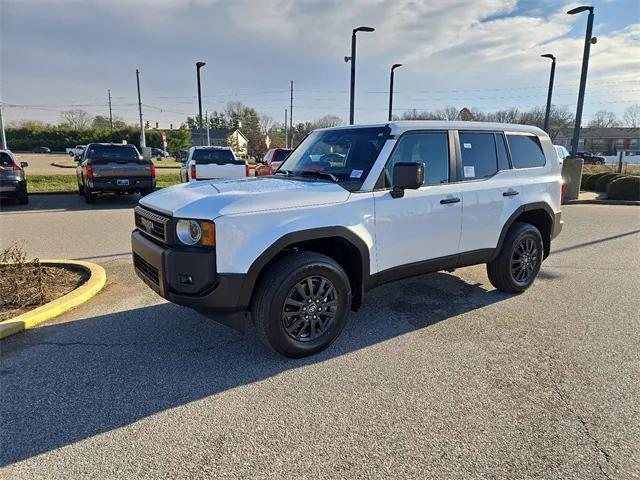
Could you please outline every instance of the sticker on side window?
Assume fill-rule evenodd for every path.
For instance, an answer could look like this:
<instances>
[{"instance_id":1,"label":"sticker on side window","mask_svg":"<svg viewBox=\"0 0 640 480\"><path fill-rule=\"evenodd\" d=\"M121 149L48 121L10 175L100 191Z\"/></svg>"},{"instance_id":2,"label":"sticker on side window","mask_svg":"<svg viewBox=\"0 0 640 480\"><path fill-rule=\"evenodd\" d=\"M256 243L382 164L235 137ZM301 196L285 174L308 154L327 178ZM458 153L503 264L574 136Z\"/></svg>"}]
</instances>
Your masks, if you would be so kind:
<instances>
[{"instance_id":1,"label":"sticker on side window","mask_svg":"<svg viewBox=\"0 0 640 480\"><path fill-rule=\"evenodd\" d=\"M464 166L464 177L467 178L471 178L475 177L475 167L473 166Z\"/></svg>"},{"instance_id":2,"label":"sticker on side window","mask_svg":"<svg viewBox=\"0 0 640 480\"><path fill-rule=\"evenodd\" d=\"M470 149L472 148L472 144L470 143L464 143L463 145L465 149Z\"/></svg>"},{"instance_id":3,"label":"sticker on side window","mask_svg":"<svg viewBox=\"0 0 640 480\"><path fill-rule=\"evenodd\" d=\"M351 175L350 173L350 178L354 179L358 179L362 176L363 172L363 170L352 170Z\"/></svg>"}]
</instances>

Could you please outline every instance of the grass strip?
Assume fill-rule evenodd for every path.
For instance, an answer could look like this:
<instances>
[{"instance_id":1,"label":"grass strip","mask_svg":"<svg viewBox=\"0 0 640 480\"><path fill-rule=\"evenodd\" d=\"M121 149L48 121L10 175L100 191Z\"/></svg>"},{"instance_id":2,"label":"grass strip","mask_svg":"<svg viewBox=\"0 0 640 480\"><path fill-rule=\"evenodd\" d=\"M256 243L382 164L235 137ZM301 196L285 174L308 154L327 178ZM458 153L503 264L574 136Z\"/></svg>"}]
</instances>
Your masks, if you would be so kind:
<instances>
[{"instance_id":1,"label":"grass strip","mask_svg":"<svg viewBox=\"0 0 640 480\"><path fill-rule=\"evenodd\" d=\"M29 193L64 192L77 192L78 189L76 177L73 175L39 175L33 174L28 176L27 180ZM179 173L158 173L156 177L157 181L157 188L161 188L180 183Z\"/></svg>"}]
</instances>

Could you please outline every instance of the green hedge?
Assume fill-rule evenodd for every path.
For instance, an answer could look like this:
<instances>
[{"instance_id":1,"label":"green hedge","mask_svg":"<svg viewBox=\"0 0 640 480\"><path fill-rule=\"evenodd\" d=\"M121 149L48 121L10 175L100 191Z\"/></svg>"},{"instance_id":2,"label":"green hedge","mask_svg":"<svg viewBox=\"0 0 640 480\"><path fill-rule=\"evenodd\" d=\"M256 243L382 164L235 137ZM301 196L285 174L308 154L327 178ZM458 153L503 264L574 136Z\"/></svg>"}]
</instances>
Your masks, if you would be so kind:
<instances>
[{"instance_id":1,"label":"green hedge","mask_svg":"<svg viewBox=\"0 0 640 480\"><path fill-rule=\"evenodd\" d=\"M139 147L139 128L132 126L114 130L113 135L110 130L88 129L74 129L58 126L47 126L31 128L10 128L6 129L7 144L12 151L29 151L35 147L44 146L54 151L64 152L66 148L74 147L79 144L86 144L94 142L120 142L124 140ZM190 132L186 129L166 131L169 152L173 152L181 148L188 148L190 143ZM158 130L145 130L146 143L148 147L162 148L162 132Z\"/></svg>"},{"instance_id":2,"label":"green hedge","mask_svg":"<svg viewBox=\"0 0 640 480\"><path fill-rule=\"evenodd\" d=\"M594 175L591 173L583 173L581 179L581 183L580 188L584 190L585 189L587 189L587 183L590 177Z\"/></svg>"},{"instance_id":3,"label":"green hedge","mask_svg":"<svg viewBox=\"0 0 640 480\"><path fill-rule=\"evenodd\" d=\"M609 175L611 173L609 172L600 172L602 173L597 173L592 175L587 179L585 187L586 190L594 190L598 179L605 175Z\"/></svg>"},{"instance_id":4,"label":"green hedge","mask_svg":"<svg viewBox=\"0 0 640 480\"><path fill-rule=\"evenodd\" d=\"M615 173L606 173L598 178L595 182L593 189L598 192L607 192L607 186L611 181L623 175Z\"/></svg>"},{"instance_id":5,"label":"green hedge","mask_svg":"<svg viewBox=\"0 0 640 480\"><path fill-rule=\"evenodd\" d=\"M640 200L640 176L621 176L613 180L607 185L607 198L615 200Z\"/></svg>"}]
</instances>

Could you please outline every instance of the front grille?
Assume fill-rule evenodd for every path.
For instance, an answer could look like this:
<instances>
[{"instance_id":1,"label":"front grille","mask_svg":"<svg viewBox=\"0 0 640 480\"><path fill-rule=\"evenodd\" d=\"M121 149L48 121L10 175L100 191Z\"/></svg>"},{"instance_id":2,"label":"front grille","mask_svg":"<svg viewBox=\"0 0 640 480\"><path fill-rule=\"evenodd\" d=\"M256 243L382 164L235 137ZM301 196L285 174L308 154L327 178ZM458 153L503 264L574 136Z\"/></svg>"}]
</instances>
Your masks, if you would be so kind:
<instances>
[{"instance_id":1,"label":"front grille","mask_svg":"<svg viewBox=\"0 0 640 480\"><path fill-rule=\"evenodd\" d=\"M150 264L136 253L133 254L134 265L136 269L137 269L146 277L156 285L159 285L159 272L157 268Z\"/></svg>"},{"instance_id":2,"label":"front grille","mask_svg":"<svg viewBox=\"0 0 640 480\"><path fill-rule=\"evenodd\" d=\"M138 206L135 209L135 226L144 233L164 243L167 243L167 228L171 219L169 218Z\"/></svg>"}]
</instances>

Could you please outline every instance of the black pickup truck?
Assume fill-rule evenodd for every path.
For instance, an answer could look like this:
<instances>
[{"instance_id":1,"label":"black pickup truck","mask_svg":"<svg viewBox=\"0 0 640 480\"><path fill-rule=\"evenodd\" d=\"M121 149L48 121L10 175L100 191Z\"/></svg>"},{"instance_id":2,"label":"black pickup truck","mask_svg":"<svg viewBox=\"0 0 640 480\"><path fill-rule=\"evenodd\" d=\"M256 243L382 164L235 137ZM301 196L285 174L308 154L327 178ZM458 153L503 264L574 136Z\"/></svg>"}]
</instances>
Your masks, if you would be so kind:
<instances>
[{"instance_id":1,"label":"black pickup truck","mask_svg":"<svg viewBox=\"0 0 640 480\"><path fill-rule=\"evenodd\" d=\"M149 160L144 160L134 145L124 144L99 143L91 143L85 148L76 170L79 194L84 196L87 203L95 203L97 194L110 192L121 194L141 193L143 196L155 190L156 182L155 165Z\"/></svg>"}]
</instances>

